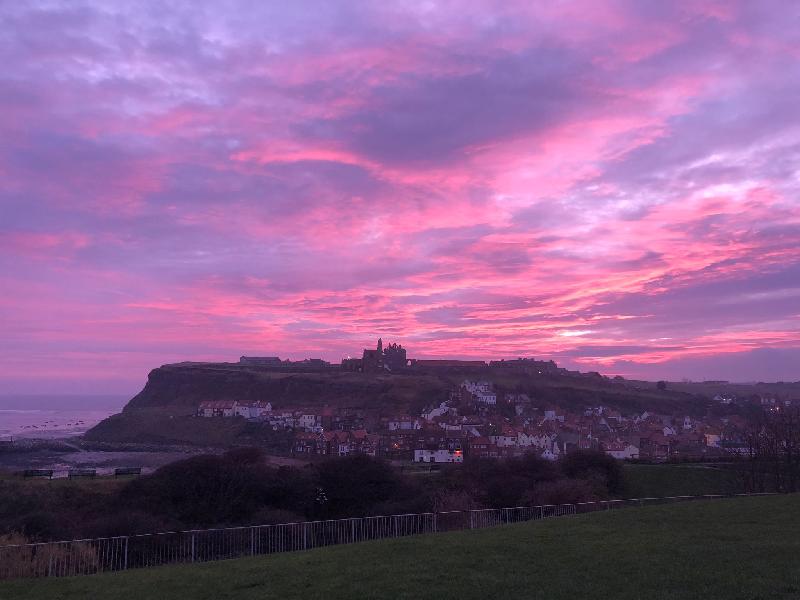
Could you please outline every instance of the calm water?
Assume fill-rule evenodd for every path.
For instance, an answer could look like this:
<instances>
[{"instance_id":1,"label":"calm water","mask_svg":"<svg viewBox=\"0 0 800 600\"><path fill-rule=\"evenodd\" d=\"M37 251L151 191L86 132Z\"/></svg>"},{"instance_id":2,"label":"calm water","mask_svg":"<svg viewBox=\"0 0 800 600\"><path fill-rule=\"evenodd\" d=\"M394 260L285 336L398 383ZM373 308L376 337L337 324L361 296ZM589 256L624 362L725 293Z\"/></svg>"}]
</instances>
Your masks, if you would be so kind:
<instances>
[{"instance_id":1,"label":"calm water","mask_svg":"<svg viewBox=\"0 0 800 600\"><path fill-rule=\"evenodd\" d=\"M130 397L124 396L50 396L39 395L33 396L16 395L12 396L0 396L0 439L7 439L11 437L45 437L49 438L64 437L81 434L105 418L120 411Z\"/></svg>"}]
</instances>

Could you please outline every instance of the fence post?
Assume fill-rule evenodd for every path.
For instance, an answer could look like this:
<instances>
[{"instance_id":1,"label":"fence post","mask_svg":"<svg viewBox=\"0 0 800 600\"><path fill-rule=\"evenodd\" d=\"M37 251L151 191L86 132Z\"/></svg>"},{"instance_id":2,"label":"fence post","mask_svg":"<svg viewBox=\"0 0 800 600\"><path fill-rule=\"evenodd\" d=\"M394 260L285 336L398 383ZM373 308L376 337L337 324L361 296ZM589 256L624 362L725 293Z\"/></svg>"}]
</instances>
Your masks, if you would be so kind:
<instances>
[{"instance_id":1,"label":"fence post","mask_svg":"<svg viewBox=\"0 0 800 600\"><path fill-rule=\"evenodd\" d=\"M242 527L217 530L198 530L178 532L180 543L178 548L172 549L170 544L160 544L159 540L172 540L165 533L141 536L121 536L109 539L101 538L85 541L95 543L98 560L110 560L108 569L115 570L152 566L173 559L177 562L195 562L221 559L220 548L232 551L235 545L238 553ZM482 528L522 520L562 516L581 512L609 510L631 506L646 506L651 503L670 503L684 500L717 499L723 496L710 495L703 497L632 498L625 500L600 501L584 503L478 510L445 511L444 531L454 528L469 529ZM277 532L271 526L267 526L263 552L280 552L299 549L302 534L302 550L314 547L320 534L320 543L327 544L330 539L340 540L331 543L342 543L348 530L344 519L335 521L290 523L277 526ZM352 543L360 540L439 532L438 512L380 516L373 518L351 518L349 531ZM57 577L73 574L88 574L92 567L76 549L78 542L66 541L59 543L25 545L37 557L33 576L46 577ZM250 552L252 556L260 551L261 541L257 537L264 526L250 526ZM138 548L130 564L129 553L130 537L139 537ZM16 546L0 547L0 568L5 557L12 551L21 550ZM208 538L198 557L197 534L206 534ZM186 533L191 535L191 557L186 552ZM455 516L468 513L469 524ZM105 570L107 562L100 562L100 570ZM47 561L40 553L50 551ZM767 494L741 494L741 496L758 496ZM19 576L25 575L20 569ZM327 534L335 534L333 539Z\"/></svg>"}]
</instances>

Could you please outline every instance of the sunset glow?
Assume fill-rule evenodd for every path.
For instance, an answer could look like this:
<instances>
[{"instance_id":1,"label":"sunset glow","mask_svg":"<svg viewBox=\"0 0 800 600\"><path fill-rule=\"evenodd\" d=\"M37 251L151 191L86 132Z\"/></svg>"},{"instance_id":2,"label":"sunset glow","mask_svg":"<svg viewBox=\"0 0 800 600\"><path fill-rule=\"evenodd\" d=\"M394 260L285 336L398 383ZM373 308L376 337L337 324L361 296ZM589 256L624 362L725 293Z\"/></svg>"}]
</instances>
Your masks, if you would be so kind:
<instances>
[{"instance_id":1,"label":"sunset glow","mask_svg":"<svg viewBox=\"0 0 800 600\"><path fill-rule=\"evenodd\" d=\"M237 359L242 354L339 360L383 339L400 342L417 358L547 358L569 367L631 377L754 380L799 379L800 355L800 11L791 2L783 13L768 2L435 2L321 2L179 2L5 2L0 10L0 385L10 391L136 392L150 369L167 362Z\"/></svg>"}]
</instances>

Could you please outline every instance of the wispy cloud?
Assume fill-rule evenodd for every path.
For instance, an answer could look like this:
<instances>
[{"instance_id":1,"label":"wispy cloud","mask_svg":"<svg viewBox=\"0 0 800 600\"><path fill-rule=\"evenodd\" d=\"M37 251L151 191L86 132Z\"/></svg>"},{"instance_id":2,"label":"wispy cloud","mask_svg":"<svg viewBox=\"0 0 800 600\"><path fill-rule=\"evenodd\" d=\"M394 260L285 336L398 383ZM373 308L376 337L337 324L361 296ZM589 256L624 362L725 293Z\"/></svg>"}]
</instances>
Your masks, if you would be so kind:
<instances>
[{"instance_id":1,"label":"wispy cloud","mask_svg":"<svg viewBox=\"0 0 800 600\"><path fill-rule=\"evenodd\" d=\"M272 2L110 3L87 1L5 3L0 9L0 140L0 383L51 386L114 378L133 389L150 367L170 360L233 359L244 351L338 360L378 336L402 339L416 355L502 357L537 355L609 372L657 377L709 370L709 376L737 379L748 356L748 378L800 378L774 356L800 356L796 283L800 277L800 75L800 35L790 7L753 2L649 3L629 1L545 3L478 1L466 9L458 3L326 1L295 4Z\"/></svg>"}]
</instances>

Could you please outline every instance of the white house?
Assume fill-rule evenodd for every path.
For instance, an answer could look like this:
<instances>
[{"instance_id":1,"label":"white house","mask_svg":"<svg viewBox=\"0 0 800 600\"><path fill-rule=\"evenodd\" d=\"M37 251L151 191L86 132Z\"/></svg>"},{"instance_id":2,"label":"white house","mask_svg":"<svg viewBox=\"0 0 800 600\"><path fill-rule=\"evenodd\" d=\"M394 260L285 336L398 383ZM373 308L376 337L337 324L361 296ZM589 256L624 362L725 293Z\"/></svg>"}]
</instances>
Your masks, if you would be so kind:
<instances>
[{"instance_id":1,"label":"white house","mask_svg":"<svg viewBox=\"0 0 800 600\"><path fill-rule=\"evenodd\" d=\"M444 421L440 421L438 424L440 428L444 429L445 431L462 432L462 425L457 423L451 423Z\"/></svg>"},{"instance_id":2,"label":"white house","mask_svg":"<svg viewBox=\"0 0 800 600\"><path fill-rule=\"evenodd\" d=\"M197 416L208 417L234 417L237 413L237 403L234 401L205 401L200 403L197 412Z\"/></svg>"},{"instance_id":3,"label":"white house","mask_svg":"<svg viewBox=\"0 0 800 600\"><path fill-rule=\"evenodd\" d=\"M313 431L318 428L321 421L321 417L317 415L311 414L301 414L295 418L295 426L306 431Z\"/></svg>"},{"instance_id":4,"label":"white house","mask_svg":"<svg viewBox=\"0 0 800 600\"><path fill-rule=\"evenodd\" d=\"M559 448L557 443L551 443L545 448L541 454L542 458L553 461L557 460L561 452Z\"/></svg>"},{"instance_id":5,"label":"white house","mask_svg":"<svg viewBox=\"0 0 800 600\"><path fill-rule=\"evenodd\" d=\"M490 441L498 447L516 447L518 440L517 434L511 431L506 431L499 435L495 435L489 436Z\"/></svg>"},{"instance_id":6,"label":"white house","mask_svg":"<svg viewBox=\"0 0 800 600\"><path fill-rule=\"evenodd\" d=\"M428 421L432 421L434 418L442 416L448 413L450 409L444 401L438 407L427 410L422 413L423 418Z\"/></svg>"},{"instance_id":7,"label":"white house","mask_svg":"<svg viewBox=\"0 0 800 600\"><path fill-rule=\"evenodd\" d=\"M266 417L273 430L287 429L295 427L295 418L293 413L288 411L278 412L280 413L273 412Z\"/></svg>"},{"instance_id":8,"label":"white house","mask_svg":"<svg viewBox=\"0 0 800 600\"><path fill-rule=\"evenodd\" d=\"M611 442L605 445L605 453L617 459L639 459L639 448L627 442L615 441L616 442Z\"/></svg>"},{"instance_id":9,"label":"white house","mask_svg":"<svg viewBox=\"0 0 800 600\"><path fill-rule=\"evenodd\" d=\"M517 445L521 447L530 447L545 448L552 444L555 436L553 436L546 434L527 434L523 432L519 432L517 436Z\"/></svg>"},{"instance_id":10,"label":"white house","mask_svg":"<svg viewBox=\"0 0 800 600\"><path fill-rule=\"evenodd\" d=\"M533 445L533 438L535 437L524 432L519 432L517 435L517 445L520 447L529 447Z\"/></svg>"},{"instance_id":11,"label":"white house","mask_svg":"<svg viewBox=\"0 0 800 600\"><path fill-rule=\"evenodd\" d=\"M221 416L226 417L240 416L247 419L257 418L271 412L272 408L270 402L250 402L228 401L205 401L200 403L197 413L198 416L209 417Z\"/></svg>"},{"instance_id":12,"label":"white house","mask_svg":"<svg viewBox=\"0 0 800 600\"><path fill-rule=\"evenodd\" d=\"M417 430L421 429L422 425L419 419L408 417L401 417L389 421L387 426L390 431L401 430Z\"/></svg>"},{"instance_id":13,"label":"white house","mask_svg":"<svg viewBox=\"0 0 800 600\"><path fill-rule=\"evenodd\" d=\"M544 411L544 417L543 421L555 421L564 422L566 416L562 413L558 413L555 409L548 409Z\"/></svg>"},{"instance_id":14,"label":"white house","mask_svg":"<svg viewBox=\"0 0 800 600\"><path fill-rule=\"evenodd\" d=\"M482 381L474 382L466 380L460 385L474 396L478 402L491 405L496 405L497 397L492 385L490 382Z\"/></svg>"},{"instance_id":15,"label":"white house","mask_svg":"<svg viewBox=\"0 0 800 600\"><path fill-rule=\"evenodd\" d=\"M474 394L478 402L489 405L496 405L497 398L495 392L488 392L482 393Z\"/></svg>"},{"instance_id":16,"label":"white house","mask_svg":"<svg viewBox=\"0 0 800 600\"><path fill-rule=\"evenodd\" d=\"M250 404L250 418L260 418L266 416L272 412L272 406L270 402L264 401L257 401Z\"/></svg>"},{"instance_id":17,"label":"white house","mask_svg":"<svg viewBox=\"0 0 800 600\"><path fill-rule=\"evenodd\" d=\"M416 449L414 455L414 462L441 463L463 463L463 452L460 450L448 450L446 449L434 450Z\"/></svg>"}]
</instances>

